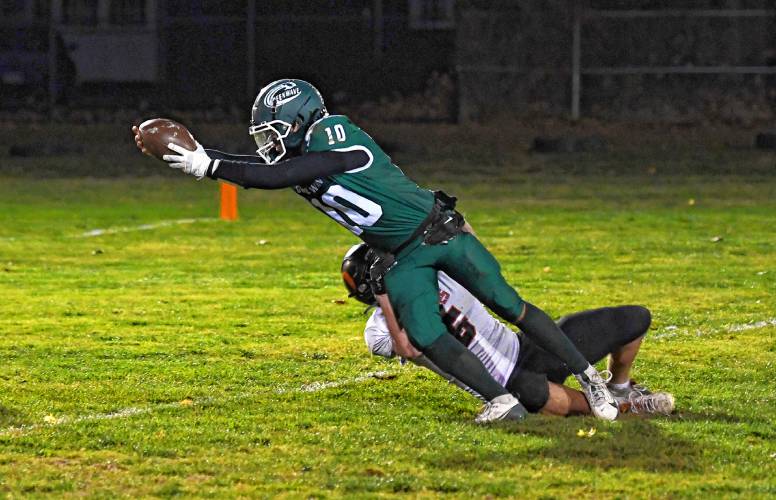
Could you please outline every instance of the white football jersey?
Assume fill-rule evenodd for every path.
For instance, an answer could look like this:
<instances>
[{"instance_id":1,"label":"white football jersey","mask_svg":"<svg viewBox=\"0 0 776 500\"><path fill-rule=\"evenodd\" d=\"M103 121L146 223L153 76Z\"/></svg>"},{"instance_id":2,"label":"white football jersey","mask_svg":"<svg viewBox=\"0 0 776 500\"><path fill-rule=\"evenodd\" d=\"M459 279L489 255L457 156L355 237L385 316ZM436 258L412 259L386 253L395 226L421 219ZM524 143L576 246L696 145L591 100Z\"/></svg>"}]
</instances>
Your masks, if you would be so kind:
<instances>
[{"instance_id":1,"label":"white football jersey","mask_svg":"<svg viewBox=\"0 0 776 500\"><path fill-rule=\"evenodd\" d=\"M471 352L477 356L496 381L503 385L506 384L517 362L520 346L519 337L509 328L490 315L482 304L462 286L444 273L439 271L438 276L440 295L440 304L444 312L443 319L450 333L465 345ZM378 307L372 314L367 323L364 334L366 342L373 354L388 357L393 357L392 341L383 311Z\"/></svg>"}]
</instances>

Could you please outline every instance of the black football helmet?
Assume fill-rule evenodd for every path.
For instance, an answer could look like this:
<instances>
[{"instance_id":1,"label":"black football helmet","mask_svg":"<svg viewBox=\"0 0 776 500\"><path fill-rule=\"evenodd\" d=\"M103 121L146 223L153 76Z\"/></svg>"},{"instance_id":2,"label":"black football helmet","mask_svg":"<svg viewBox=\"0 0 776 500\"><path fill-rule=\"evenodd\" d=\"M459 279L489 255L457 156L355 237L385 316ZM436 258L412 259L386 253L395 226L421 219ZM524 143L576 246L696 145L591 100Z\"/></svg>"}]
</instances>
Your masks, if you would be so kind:
<instances>
[{"instance_id":1,"label":"black football helmet","mask_svg":"<svg viewBox=\"0 0 776 500\"><path fill-rule=\"evenodd\" d=\"M345 286L349 293L349 297L353 297L365 304L371 306L376 305L376 300L371 288L369 281L370 276L369 271L372 264L372 258L373 254L365 243L360 243L350 248L344 257L341 268L342 275Z\"/></svg>"}]
</instances>

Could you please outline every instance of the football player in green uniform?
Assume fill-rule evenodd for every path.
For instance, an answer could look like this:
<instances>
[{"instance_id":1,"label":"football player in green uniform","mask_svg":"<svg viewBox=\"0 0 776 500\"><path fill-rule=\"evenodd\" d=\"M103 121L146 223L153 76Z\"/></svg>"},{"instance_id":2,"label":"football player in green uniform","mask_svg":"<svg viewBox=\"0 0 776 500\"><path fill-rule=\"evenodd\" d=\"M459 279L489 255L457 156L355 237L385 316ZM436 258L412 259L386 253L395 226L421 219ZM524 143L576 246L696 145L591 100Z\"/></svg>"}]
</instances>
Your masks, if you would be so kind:
<instances>
[{"instance_id":1,"label":"football player in green uniform","mask_svg":"<svg viewBox=\"0 0 776 500\"><path fill-rule=\"evenodd\" d=\"M351 122L346 116L329 114L317 89L306 81L284 78L262 88L254 103L249 133L258 145L257 156L228 154L198 146L192 152L171 143L168 147L179 154L163 156L169 165L199 178L221 179L249 188L272 189L291 187L319 210L352 232L383 256L381 265L389 270L382 274L390 302L379 304L385 310L392 309L414 345L438 366L484 396L489 401L478 420L484 422L502 419L521 420L527 414L519 401L491 376L477 357L449 336L439 313L437 271L443 271L462 285L499 316L523 330L536 344L559 357L577 377L596 417L612 420L617 417L618 408L605 382L548 315L535 306L524 301L502 276L499 264L473 234L461 215L455 211L455 198L420 188L399 169L368 134ZM394 348L400 356L408 347L395 338ZM147 153L137 130L133 128L138 147Z\"/></svg>"}]
</instances>

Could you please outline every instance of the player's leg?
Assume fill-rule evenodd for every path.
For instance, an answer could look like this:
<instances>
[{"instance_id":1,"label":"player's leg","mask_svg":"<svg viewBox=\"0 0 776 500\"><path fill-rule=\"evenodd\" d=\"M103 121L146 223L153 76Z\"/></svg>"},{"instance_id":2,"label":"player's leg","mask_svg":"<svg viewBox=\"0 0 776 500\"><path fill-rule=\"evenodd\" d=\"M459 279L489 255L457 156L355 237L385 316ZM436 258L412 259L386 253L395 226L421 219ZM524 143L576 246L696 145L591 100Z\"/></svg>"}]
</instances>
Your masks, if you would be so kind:
<instances>
[{"instance_id":1,"label":"player's leg","mask_svg":"<svg viewBox=\"0 0 776 500\"><path fill-rule=\"evenodd\" d=\"M563 385L548 382L548 400L539 412L546 415L564 416L577 415L586 415L591 413L590 406L582 392Z\"/></svg>"},{"instance_id":2,"label":"player's leg","mask_svg":"<svg viewBox=\"0 0 776 500\"><path fill-rule=\"evenodd\" d=\"M507 384L507 389L518 397L529 412L560 416L564 416L591 413L590 405L582 392L565 386L548 381L546 374L534 371L530 360L532 356L528 356L528 363L521 363Z\"/></svg>"},{"instance_id":3,"label":"player's leg","mask_svg":"<svg viewBox=\"0 0 776 500\"><path fill-rule=\"evenodd\" d=\"M674 408L674 398L671 394L663 392L653 393L642 385L634 383L630 378L630 370L651 321L650 310L640 306L620 306L586 311L568 316L558 321L562 328L591 362L596 362L606 356L607 352L611 353L609 364L613 377L608 387L622 409L631 413L646 414L671 414ZM548 379L560 382L569 374L558 368L555 375L550 375Z\"/></svg>"},{"instance_id":4,"label":"player's leg","mask_svg":"<svg viewBox=\"0 0 776 500\"><path fill-rule=\"evenodd\" d=\"M412 343L440 369L456 378L486 398L489 402L484 412L478 417L477 422L505 419L519 420L524 417L525 411L520 403L500 384L492 377L479 359L460 342L448 333L440 315L437 271L423 259L433 260L433 253L420 249L413 252L412 256L400 260L385 276L385 283L390 301L398 320L407 333Z\"/></svg>"},{"instance_id":5,"label":"player's leg","mask_svg":"<svg viewBox=\"0 0 776 500\"><path fill-rule=\"evenodd\" d=\"M649 325L650 318L648 309L639 306L620 306L588 310L568 315L560 319L557 324L588 362L594 364L600 361L613 352L618 351L618 363L630 368L637 352L633 348L639 345ZM572 374L571 370L543 348L532 355L543 373L547 373L549 380L560 384ZM625 371L625 377L630 372Z\"/></svg>"},{"instance_id":6,"label":"player's leg","mask_svg":"<svg viewBox=\"0 0 776 500\"><path fill-rule=\"evenodd\" d=\"M418 260L413 256L398 262L384 277L386 287L391 304L401 324L407 332L411 341L418 349L422 350L430 345L439 337L446 334L447 330L442 321L439 306L439 294L437 272L434 268Z\"/></svg>"},{"instance_id":7,"label":"player's leg","mask_svg":"<svg viewBox=\"0 0 776 500\"><path fill-rule=\"evenodd\" d=\"M613 374L609 385L630 384L630 371L644 337L651 322L651 316L649 310L641 306L628 306L608 307L579 312L563 317L558 324L580 351L591 363L595 363L610 354L609 369Z\"/></svg>"},{"instance_id":8,"label":"player's leg","mask_svg":"<svg viewBox=\"0 0 776 500\"><path fill-rule=\"evenodd\" d=\"M555 416L587 415L591 413L590 405L582 392L563 385L548 381L544 383L547 387L545 404L538 409L538 413ZM653 394L640 394L634 392L632 397L620 403L621 411L641 415L648 415L655 414L670 415L674 409L674 398L671 394L660 392ZM535 411L536 406L532 405L529 411Z\"/></svg>"},{"instance_id":9,"label":"player's leg","mask_svg":"<svg viewBox=\"0 0 776 500\"><path fill-rule=\"evenodd\" d=\"M451 240L441 249L437 265L498 315L517 326L536 343L562 360L578 378L592 406L596 416L611 420L617 417L617 407L598 373L575 347L546 313L537 307L524 301L506 281L501 273L500 266L490 252L471 233L462 233Z\"/></svg>"},{"instance_id":10,"label":"player's leg","mask_svg":"<svg viewBox=\"0 0 776 500\"><path fill-rule=\"evenodd\" d=\"M439 264L440 268L468 290L485 305L502 318L520 327L537 344L561 358L576 373L584 371L588 365L587 361L568 340L554 322L535 306L530 307L506 281L502 275L500 265L488 250L471 234L463 232L446 245L448 251L440 254Z\"/></svg>"},{"instance_id":11,"label":"player's leg","mask_svg":"<svg viewBox=\"0 0 776 500\"><path fill-rule=\"evenodd\" d=\"M622 306L585 311L565 317L559 322L564 331L591 363L597 363L610 352L617 352L617 364L629 369L650 322L649 310L639 306ZM517 369L507 384L508 389L519 396L528 410L558 415L572 414L578 411L584 413L583 405L578 405L579 399L569 387L560 386L572 372L555 356L538 346L529 339L524 338L521 343L521 351ZM673 395L662 392L652 394L642 386L631 386L628 378L628 389L621 391L611 388L622 411L640 414L670 414L674 408Z\"/></svg>"},{"instance_id":12,"label":"player's leg","mask_svg":"<svg viewBox=\"0 0 776 500\"><path fill-rule=\"evenodd\" d=\"M490 252L483 246L475 236L469 233L463 233L458 235L446 244L437 246L438 253L437 266L442 270L467 289L496 314L512 324L518 321L523 314L525 302L519 295L514 288L509 285L503 277L500 265Z\"/></svg>"},{"instance_id":13,"label":"player's leg","mask_svg":"<svg viewBox=\"0 0 776 500\"><path fill-rule=\"evenodd\" d=\"M612 378L609 384L610 386L623 385L630 385L630 371L640 348L643 339L643 335L611 352L609 359L608 364L608 369L612 374Z\"/></svg>"}]
</instances>

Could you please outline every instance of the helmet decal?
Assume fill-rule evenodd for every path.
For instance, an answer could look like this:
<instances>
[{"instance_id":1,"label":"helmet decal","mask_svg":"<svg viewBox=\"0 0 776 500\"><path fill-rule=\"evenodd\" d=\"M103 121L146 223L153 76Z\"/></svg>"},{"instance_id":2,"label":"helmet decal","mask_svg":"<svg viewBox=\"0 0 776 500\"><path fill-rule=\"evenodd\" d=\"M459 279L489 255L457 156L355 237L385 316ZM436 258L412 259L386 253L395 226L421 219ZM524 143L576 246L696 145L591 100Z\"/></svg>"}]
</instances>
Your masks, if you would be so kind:
<instances>
[{"instance_id":1,"label":"helmet decal","mask_svg":"<svg viewBox=\"0 0 776 500\"><path fill-rule=\"evenodd\" d=\"M342 276L347 286L348 286L354 290L358 289L358 287L353 277L346 271L342 272Z\"/></svg>"},{"instance_id":2,"label":"helmet decal","mask_svg":"<svg viewBox=\"0 0 776 500\"><path fill-rule=\"evenodd\" d=\"M263 104L269 108L275 108L289 102L302 94L301 89L292 81L285 81L269 89L263 99Z\"/></svg>"}]
</instances>

